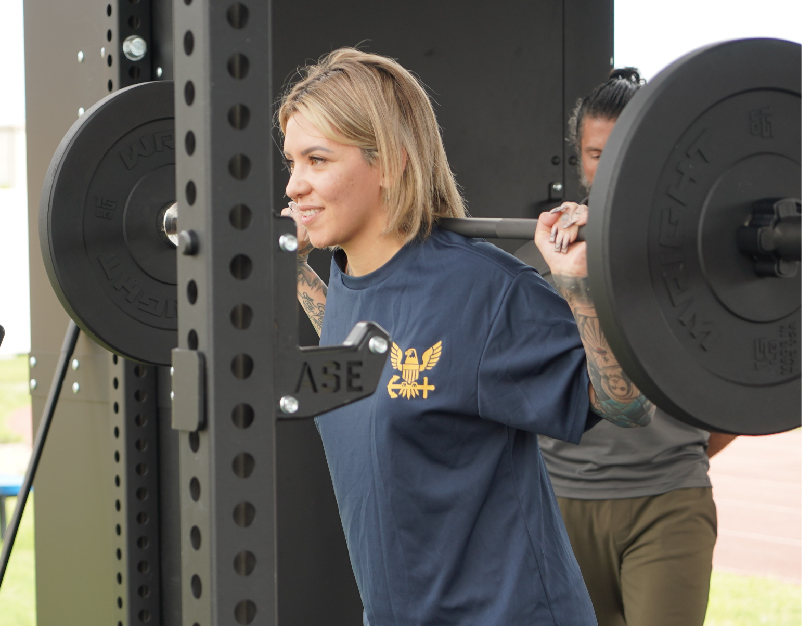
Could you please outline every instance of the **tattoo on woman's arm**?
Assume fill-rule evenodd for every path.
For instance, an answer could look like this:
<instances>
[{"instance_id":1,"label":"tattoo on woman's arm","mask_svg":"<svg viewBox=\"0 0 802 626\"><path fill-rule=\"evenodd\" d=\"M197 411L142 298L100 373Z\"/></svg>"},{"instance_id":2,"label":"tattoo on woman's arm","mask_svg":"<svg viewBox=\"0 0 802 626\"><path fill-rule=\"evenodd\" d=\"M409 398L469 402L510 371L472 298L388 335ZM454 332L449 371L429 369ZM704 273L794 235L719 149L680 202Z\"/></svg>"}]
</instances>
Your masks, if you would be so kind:
<instances>
[{"instance_id":1,"label":"tattoo on woman's arm","mask_svg":"<svg viewBox=\"0 0 802 626\"><path fill-rule=\"evenodd\" d=\"M319 336L322 330L322 325L325 312L327 293L327 287L308 264L299 260L297 268L298 296L299 301Z\"/></svg>"},{"instance_id":2,"label":"tattoo on woman's arm","mask_svg":"<svg viewBox=\"0 0 802 626\"><path fill-rule=\"evenodd\" d=\"M595 307L590 297L587 277L570 277L553 275L554 283L571 308L577 323L578 329L586 351L589 377L592 385L591 394L591 405L596 413L619 426L627 427L644 426L650 422L655 410L654 406L638 389L620 366L601 330Z\"/></svg>"},{"instance_id":3,"label":"tattoo on woman's arm","mask_svg":"<svg viewBox=\"0 0 802 626\"><path fill-rule=\"evenodd\" d=\"M308 316L319 337L322 330L322 325L325 312L325 304L314 300L305 292L299 291L298 294L300 302Z\"/></svg>"}]
</instances>

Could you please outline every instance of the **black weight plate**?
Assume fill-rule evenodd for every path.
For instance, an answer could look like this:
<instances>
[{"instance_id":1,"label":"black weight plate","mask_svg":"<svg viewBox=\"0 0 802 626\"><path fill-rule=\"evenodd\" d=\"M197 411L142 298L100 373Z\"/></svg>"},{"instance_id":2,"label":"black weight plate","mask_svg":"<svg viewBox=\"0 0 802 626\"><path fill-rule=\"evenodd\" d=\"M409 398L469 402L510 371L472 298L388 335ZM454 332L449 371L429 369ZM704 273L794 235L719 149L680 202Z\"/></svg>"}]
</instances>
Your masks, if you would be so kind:
<instances>
[{"instance_id":1,"label":"black weight plate","mask_svg":"<svg viewBox=\"0 0 802 626\"><path fill-rule=\"evenodd\" d=\"M170 350L177 345L176 264L175 247L159 232L159 213L175 200L175 173L173 83L165 81L139 84L121 90L101 100L76 121L58 147L47 172L40 205L39 226L40 243L48 276L62 305L85 333L113 352L142 362L164 365L170 363Z\"/></svg>"},{"instance_id":2,"label":"black weight plate","mask_svg":"<svg viewBox=\"0 0 802 626\"><path fill-rule=\"evenodd\" d=\"M736 248L736 229L747 220L753 201L764 198L800 197L800 45L778 40L754 39L722 43L697 50L671 65L638 93L621 115L605 147L589 200L588 253L590 286L604 332L626 372L649 398L673 416L700 428L742 434L769 434L800 426L800 280L756 276L751 260Z\"/></svg>"}]
</instances>

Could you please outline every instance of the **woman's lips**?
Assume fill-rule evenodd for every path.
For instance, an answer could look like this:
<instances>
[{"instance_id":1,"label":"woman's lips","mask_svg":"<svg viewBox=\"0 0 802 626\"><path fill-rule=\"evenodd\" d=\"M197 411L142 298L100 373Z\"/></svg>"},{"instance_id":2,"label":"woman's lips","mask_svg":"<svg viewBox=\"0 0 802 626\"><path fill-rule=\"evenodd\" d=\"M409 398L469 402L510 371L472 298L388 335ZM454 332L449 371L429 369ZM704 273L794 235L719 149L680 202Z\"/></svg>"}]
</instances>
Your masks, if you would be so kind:
<instances>
[{"instance_id":1,"label":"woman's lips","mask_svg":"<svg viewBox=\"0 0 802 626\"><path fill-rule=\"evenodd\" d=\"M301 223L305 225L313 221L315 218L323 209L318 207L302 206L298 206L298 214L299 214Z\"/></svg>"}]
</instances>

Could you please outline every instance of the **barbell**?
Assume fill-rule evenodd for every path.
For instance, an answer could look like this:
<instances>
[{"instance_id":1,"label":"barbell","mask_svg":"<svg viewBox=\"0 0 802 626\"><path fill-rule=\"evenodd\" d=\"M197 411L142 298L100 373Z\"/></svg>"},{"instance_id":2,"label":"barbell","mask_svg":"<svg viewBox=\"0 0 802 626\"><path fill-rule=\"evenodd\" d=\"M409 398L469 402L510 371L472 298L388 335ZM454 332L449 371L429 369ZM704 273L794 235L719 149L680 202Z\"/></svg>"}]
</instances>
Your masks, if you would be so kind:
<instances>
[{"instance_id":1,"label":"barbell","mask_svg":"<svg viewBox=\"0 0 802 626\"><path fill-rule=\"evenodd\" d=\"M673 63L636 94L615 125L600 162L589 201L589 221L580 234L588 244L589 282L603 331L627 374L652 401L676 418L704 429L743 434L777 433L800 425L800 280L800 45L780 40L756 39L727 42L699 49ZM47 171L40 208L39 233L46 270L59 300L81 329L114 353L143 362L166 365L177 342L176 247L195 246L190 233L181 231L176 201L173 84L165 81L139 84L108 95L78 119L61 142ZM472 237L532 239L536 220L441 219L440 226Z\"/></svg>"}]
</instances>

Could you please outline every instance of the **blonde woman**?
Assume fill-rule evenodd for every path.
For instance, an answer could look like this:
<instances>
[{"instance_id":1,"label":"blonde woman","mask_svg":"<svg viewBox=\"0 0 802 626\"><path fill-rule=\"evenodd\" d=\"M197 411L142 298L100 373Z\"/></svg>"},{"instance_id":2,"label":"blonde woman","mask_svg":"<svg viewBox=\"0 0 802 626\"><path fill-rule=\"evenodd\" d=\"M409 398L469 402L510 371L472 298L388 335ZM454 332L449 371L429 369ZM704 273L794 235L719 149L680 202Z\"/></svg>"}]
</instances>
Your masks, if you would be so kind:
<instances>
[{"instance_id":1,"label":"blonde woman","mask_svg":"<svg viewBox=\"0 0 802 626\"><path fill-rule=\"evenodd\" d=\"M303 244L299 260L299 298L326 344L340 343L358 320L374 320L391 334L392 350L376 392L370 397L317 418L355 575L369 626L457 625L502 626L553 624L587 626L597 623L536 443L538 433L577 443L584 431L598 421L589 408L624 426L648 423L651 407L630 383L616 379L614 403L594 391L588 376L599 368L587 360L571 309L535 271L486 242L464 238L436 227L439 218L464 216L464 206L448 164L430 100L414 77L391 59L343 48L320 60L284 96L278 117L291 176L287 188ZM335 248L328 289L304 261L311 248ZM560 262L575 274L578 253L560 254L551 248L552 273L561 274ZM618 365L608 356L607 373Z\"/></svg>"}]
</instances>

